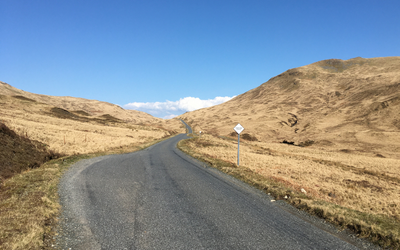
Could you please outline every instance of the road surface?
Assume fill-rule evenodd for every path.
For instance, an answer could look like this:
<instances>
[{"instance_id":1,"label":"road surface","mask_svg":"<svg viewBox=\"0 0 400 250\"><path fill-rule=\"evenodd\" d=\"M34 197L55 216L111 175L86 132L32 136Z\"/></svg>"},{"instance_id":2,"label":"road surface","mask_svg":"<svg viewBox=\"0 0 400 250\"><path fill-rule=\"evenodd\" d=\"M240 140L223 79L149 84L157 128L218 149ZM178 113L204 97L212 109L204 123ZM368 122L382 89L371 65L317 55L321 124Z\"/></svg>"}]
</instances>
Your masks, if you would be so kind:
<instances>
[{"instance_id":1,"label":"road surface","mask_svg":"<svg viewBox=\"0 0 400 250\"><path fill-rule=\"evenodd\" d=\"M59 234L56 240L58 249L234 249L357 249L359 248L318 227L283 209L267 195L260 192L187 156L175 147L178 141L187 138L184 133L140 151L128 154L107 156L81 161L73 166L63 177L59 189L63 213L60 219Z\"/></svg>"}]
</instances>

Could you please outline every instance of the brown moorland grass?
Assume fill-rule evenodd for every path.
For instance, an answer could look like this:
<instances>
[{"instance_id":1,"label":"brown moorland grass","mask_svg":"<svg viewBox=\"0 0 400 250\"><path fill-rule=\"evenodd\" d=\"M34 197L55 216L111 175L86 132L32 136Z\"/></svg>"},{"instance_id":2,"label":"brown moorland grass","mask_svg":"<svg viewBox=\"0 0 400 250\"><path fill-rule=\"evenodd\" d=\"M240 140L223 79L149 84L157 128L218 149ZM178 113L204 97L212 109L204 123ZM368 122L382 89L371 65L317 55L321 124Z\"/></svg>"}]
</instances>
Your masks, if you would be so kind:
<instances>
[{"instance_id":1,"label":"brown moorland grass","mask_svg":"<svg viewBox=\"0 0 400 250\"><path fill-rule=\"evenodd\" d=\"M82 112L71 112L67 110L50 106L46 104L11 96L0 96L0 121L4 123L18 134L33 140L39 141L47 145L48 149L68 155L75 154L82 154L107 150L132 144L143 143L149 140L159 139L177 133L177 131L164 128L162 124L157 123L153 124L136 124L128 123L110 115L103 115L95 117L91 117L86 115L80 115ZM171 124L179 124L176 128L184 131L179 121L171 120Z\"/></svg>"},{"instance_id":2,"label":"brown moorland grass","mask_svg":"<svg viewBox=\"0 0 400 250\"><path fill-rule=\"evenodd\" d=\"M73 112L83 112L86 114L94 117L108 114L123 121L137 124L140 123L165 123L162 119L154 117L144 112L133 110L126 110L117 105L96 100L92 100L81 98L61 96L51 96L32 93L18 89L6 83L0 81L0 94L7 96L16 96L21 99L29 100L46 104L50 106L59 108Z\"/></svg>"},{"instance_id":3,"label":"brown moorland grass","mask_svg":"<svg viewBox=\"0 0 400 250\"><path fill-rule=\"evenodd\" d=\"M64 171L74 162L86 158L109 154L132 152L154 144L158 141L174 135L176 133L161 133L159 128L154 128L137 125L135 132L140 133L139 141L128 136L129 141L119 140L114 149L108 145L103 148L101 152L94 152L95 148L87 148L88 154L76 154L62 158L41 164L44 160L49 159L54 155L48 154L48 148L42 143L28 139L25 135L31 135L39 125L45 126L36 121L35 127L21 131L19 135L5 126L1 127L9 137L7 143L1 140L2 150L0 154L4 154L9 164L11 173L5 172L4 178L0 184L0 249L51 249L52 242L56 220L60 207L58 201L57 190L59 179ZM105 135L115 140L120 136L119 129L126 133L125 127L114 127L110 125L102 128L110 130ZM160 137L154 138L152 131L156 131ZM70 124L68 120L60 125L66 126ZM16 158L7 157L15 152ZM25 120L20 119L18 124L24 124ZM91 146L83 143L83 147ZM58 127L59 131L65 127ZM54 133L58 132L55 127ZM89 127L94 124L87 124ZM49 118L52 122L56 121Z\"/></svg>"},{"instance_id":4,"label":"brown moorland grass","mask_svg":"<svg viewBox=\"0 0 400 250\"><path fill-rule=\"evenodd\" d=\"M0 249L46 249L51 248L53 230L60 207L57 195L58 182L63 172L73 163L81 159L109 154L132 152L184 131L184 126L177 120L164 121L146 116L135 117L136 112L125 112L124 110L108 114L102 111L95 114L80 110L67 110L61 106L55 107L23 95L0 95L0 125L0 148L0 173L2 177L0 185ZM15 91L15 88L0 82L0 92L4 86ZM91 108L99 109L104 106L95 104ZM67 104L72 107L81 107L79 105ZM54 160L61 155L69 156ZM132 123L139 120L138 124ZM46 160L52 160L43 164Z\"/></svg>"},{"instance_id":5,"label":"brown moorland grass","mask_svg":"<svg viewBox=\"0 0 400 250\"><path fill-rule=\"evenodd\" d=\"M57 193L59 180L63 173L74 163L80 160L110 154L117 154L137 151L147 147L159 141L159 140L143 143L133 144L103 152L79 155L74 155L61 158L47 162L37 168L30 169L6 179L0 188L0 249L55 249L52 247L57 221L57 217L60 211L60 206Z\"/></svg>"},{"instance_id":6,"label":"brown moorland grass","mask_svg":"<svg viewBox=\"0 0 400 250\"><path fill-rule=\"evenodd\" d=\"M54 224L58 212L60 208L57 198L57 183L62 173L69 164L63 164L63 159L51 161L35 169L29 169L4 181L0 190L0 249L43 249L45 235L51 234L51 229ZM75 158L82 156L72 156ZM72 160L70 157L66 160Z\"/></svg>"},{"instance_id":7,"label":"brown moorland grass","mask_svg":"<svg viewBox=\"0 0 400 250\"><path fill-rule=\"evenodd\" d=\"M222 104L186 113L178 117L193 127L194 132L202 131L202 137L206 134L218 137L236 139L232 129L239 123L244 127L247 139L254 138L253 142L245 142L251 145L249 153L244 149L242 158L245 168L229 168L231 173L235 173L243 179L253 179L257 176L296 190L304 188L312 199L308 200L301 199L301 204L295 205L315 211L323 217L328 214L327 218L354 229L364 235L371 233L374 240L398 245L399 233L399 204L400 116L400 57L370 58L362 58L358 57L347 60L331 59L288 70L257 87ZM191 146L201 157L222 162L234 162L236 151L225 142L217 142L224 146L213 146L213 142L207 142L211 147Z\"/></svg>"},{"instance_id":8,"label":"brown moorland grass","mask_svg":"<svg viewBox=\"0 0 400 250\"><path fill-rule=\"evenodd\" d=\"M27 138L18 135L4 124L0 122L0 188L3 181L8 178L25 170L38 167L45 162L63 156L62 154L48 150L44 144L37 141L32 141Z\"/></svg>"},{"instance_id":9,"label":"brown moorland grass","mask_svg":"<svg viewBox=\"0 0 400 250\"><path fill-rule=\"evenodd\" d=\"M275 195L279 200L289 195L291 203L344 227L350 228L362 236L392 247L399 248L399 186L398 166L400 142L400 57L383 58L354 58L346 61L335 59L326 60L284 72L258 87L220 105L187 113L181 116L197 132L201 130L206 135L180 145L187 151L223 170ZM14 97L13 103L7 101L0 103L0 119L19 134L46 143L50 149L58 151L66 150L72 154L80 151L91 152L102 150L102 145L113 142L112 147L120 147L136 141L140 144L140 135L134 136L127 131L147 131L143 136L157 137L149 132L169 126L170 130L178 123L174 119L170 124L139 113L135 116L115 105L100 103L98 101L67 97L52 97L27 93L0 82L0 93ZM235 167L236 157L235 141L227 139L233 128L239 122L244 126L249 138L254 138L253 142L242 142L241 167ZM66 110L79 118L65 118L49 117L51 110L50 106ZM117 121L97 121L104 113L123 121L136 123L133 128ZM207 138L207 133L223 137ZM297 191L302 188L306 190L306 194ZM135 140L124 141L124 136ZM292 145L282 144L283 140ZM16 110L14 114L8 110ZM150 128L145 124L153 124ZM97 133L104 137L96 137Z\"/></svg>"},{"instance_id":10,"label":"brown moorland grass","mask_svg":"<svg viewBox=\"0 0 400 250\"><path fill-rule=\"evenodd\" d=\"M79 119L85 121L84 117L101 122L110 118L117 120L114 122L122 121L131 124L141 124L147 126L149 125L169 130L175 130L180 127L180 122L175 119L170 119L166 120L154 117L144 112L133 110L127 110L117 105L96 100L64 96L51 96L32 93L18 89L4 82L0 81L0 95L8 96L12 96L21 100L28 101L28 103L36 102L40 104L47 104L48 106L62 109L79 116Z\"/></svg>"},{"instance_id":11,"label":"brown moorland grass","mask_svg":"<svg viewBox=\"0 0 400 250\"><path fill-rule=\"evenodd\" d=\"M180 142L179 147L184 151L202 160L223 171L247 182L268 193L272 194L277 199L285 199L297 207L308 211L344 228L351 229L361 237L365 237L383 246L395 249L400 248L400 175L397 171L400 161L396 159L364 156L320 148L301 147L278 143L267 143L241 140L240 167L236 166L237 154L237 140L206 135ZM306 194L300 191L305 190Z\"/></svg>"},{"instance_id":12,"label":"brown moorland grass","mask_svg":"<svg viewBox=\"0 0 400 250\"><path fill-rule=\"evenodd\" d=\"M245 128L244 132L264 142L281 142L285 140L298 145L312 140L316 145L338 150L347 150L351 152L361 153L367 156L380 156L400 159L400 116L400 57L386 57L382 58L355 58L347 60L331 59L288 70L257 87L222 104L186 113L178 117L189 123L196 132L200 131L221 136L229 136L238 122Z\"/></svg>"}]
</instances>

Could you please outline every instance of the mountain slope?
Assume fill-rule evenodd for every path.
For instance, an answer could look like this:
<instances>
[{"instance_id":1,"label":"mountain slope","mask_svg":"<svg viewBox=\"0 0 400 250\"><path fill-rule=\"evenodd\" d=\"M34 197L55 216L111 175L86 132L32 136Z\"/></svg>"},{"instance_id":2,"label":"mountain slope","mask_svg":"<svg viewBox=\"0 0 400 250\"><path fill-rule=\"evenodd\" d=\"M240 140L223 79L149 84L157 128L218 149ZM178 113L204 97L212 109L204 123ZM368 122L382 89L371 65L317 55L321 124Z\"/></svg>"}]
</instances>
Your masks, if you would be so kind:
<instances>
[{"instance_id":1,"label":"mountain slope","mask_svg":"<svg viewBox=\"0 0 400 250\"><path fill-rule=\"evenodd\" d=\"M141 123L151 123L160 122L162 119L154 117L144 112L133 110L126 110L117 105L105 102L95 100L83 99L85 98L51 96L31 93L16 88L6 83L0 81L0 95L17 96L23 96L30 99L53 106L65 109L71 111L83 111L91 115L95 116L99 116L107 114L111 115L119 119L127 122L131 122L136 124Z\"/></svg>"},{"instance_id":2,"label":"mountain slope","mask_svg":"<svg viewBox=\"0 0 400 250\"><path fill-rule=\"evenodd\" d=\"M400 146L400 57L362 59L354 58L349 60L329 59L286 71L258 87L238 96L230 101L216 106L187 113L179 117L191 123L198 130L225 136L233 132L233 127L239 122L245 129L244 133L248 133L262 141L272 141L281 142L285 140L297 144L315 142L314 146L330 147L350 151L354 150L382 155L395 155Z\"/></svg>"},{"instance_id":3,"label":"mountain slope","mask_svg":"<svg viewBox=\"0 0 400 250\"><path fill-rule=\"evenodd\" d=\"M0 121L19 135L45 144L50 150L64 154L79 154L111 150L131 146L139 145L175 134L177 131L184 132L183 124L177 119L164 120L139 111L126 110L114 104L93 100L89 100L81 98L48 96L30 93L15 88L3 82L0 82Z\"/></svg>"}]
</instances>

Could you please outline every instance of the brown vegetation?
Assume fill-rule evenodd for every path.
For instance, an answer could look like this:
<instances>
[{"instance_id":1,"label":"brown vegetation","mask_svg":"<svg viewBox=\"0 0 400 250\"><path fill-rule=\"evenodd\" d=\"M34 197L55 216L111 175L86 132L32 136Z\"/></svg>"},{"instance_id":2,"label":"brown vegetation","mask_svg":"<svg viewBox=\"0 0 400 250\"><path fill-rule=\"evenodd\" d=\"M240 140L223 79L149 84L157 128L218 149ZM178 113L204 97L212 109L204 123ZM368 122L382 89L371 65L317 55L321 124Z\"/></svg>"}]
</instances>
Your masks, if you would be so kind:
<instances>
[{"instance_id":1,"label":"brown vegetation","mask_svg":"<svg viewBox=\"0 0 400 250\"><path fill-rule=\"evenodd\" d=\"M400 177L399 172L400 154L400 57L366 59L354 58L346 61L335 59L327 60L287 71L271 79L267 82L223 104L187 113L179 117L185 120L195 132L202 131L202 136L179 144L183 150L238 178L258 187L278 199L285 199L295 206L308 211L381 244L395 248L400 248ZM42 143L46 149L70 155L120 149L132 150L139 145L165 137L185 130L179 121L174 119L165 121L139 111L125 110L113 104L73 97L54 97L29 93L0 82L0 121L20 136ZM17 247L31 245L24 243L34 237L39 243L46 219L56 212L56 181L60 168L60 161L48 168L37 168L7 180L1 188L0 219L7 218L7 223L0 230L0 245L11 235L24 235L12 238ZM41 206L37 216L40 223L23 232L16 223L24 223L31 212L30 203ZM231 132L238 122L244 127L240 167L236 166L236 134ZM43 188L32 189L28 199L28 186L35 186L32 181L48 184L46 194L40 193ZM14 209L23 202L23 216L14 213ZM36 229L39 233L28 235ZM53 178L49 185L46 178Z\"/></svg>"},{"instance_id":2,"label":"brown vegetation","mask_svg":"<svg viewBox=\"0 0 400 250\"><path fill-rule=\"evenodd\" d=\"M248 133L263 142L280 142L287 141L299 145L307 141L314 141L314 146L324 146L330 149L342 150L346 149L356 153L372 156L381 155L385 157L400 159L398 152L400 148L400 57L390 57L386 58L356 58L345 61L336 59L322 61L305 66L289 70L271 79L267 82L223 104L186 113L178 117L190 123L195 131L223 136L228 136L239 122L245 129L243 133Z\"/></svg>"},{"instance_id":3,"label":"brown vegetation","mask_svg":"<svg viewBox=\"0 0 400 250\"><path fill-rule=\"evenodd\" d=\"M220 169L274 194L276 198L297 197L289 200L292 204L316 214L339 225L352 229L360 235L394 248L399 247L400 237L400 153L400 56L386 58L354 58L346 61L335 59L322 61L305 66L289 70L271 79L267 82L223 104L187 113L179 117L186 121L196 131L202 131L202 142L198 139L188 141L184 147L193 154L208 162L217 162L216 166L221 165ZM245 128L244 132L256 138L258 141L242 141L246 146L241 147L241 166L235 168L237 143L226 138L236 136L232 129L239 123ZM299 192L303 188L307 194Z\"/></svg>"},{"instance_id":4,"label":"brown vegetation","mask_svg":"<svg viewBox=\"0 0 400 250\"><path fill-rule=\"evenodd\" d=\"M47 162L38 168L28 169L5 180L0 189L0 249L55 249L51 246L54 242L55 227L60 208L58 197L58 182L64 171L68 169L71 164L83 159L109 154L124 153L131 152L142 149L155 143L156 141L143 144L131 145L106 152L93 154L69 156Z\"/></svg>"},{"instance_id":5,"label":"brown vegetation","mask_svg":"<svg viewBox=\"0 0 400 250\"><path fill-rule=\"evenodd\" d=\"M60 153L56 153L47 149L46 145L37 141L32 141L25 137L17 135L14 131L10 130L7 126L0 122L0 188L4 179L8 178L25 170L38 167L45 162L49 160L58 158L62 156Z\"/></svg>"},{"instance_id":6,"label":"brown vegetation","mask_svg":"<svg viewBox=\"0 0 400 250\"><path fill-rule=\"evenodd\" d=\"M90 115L95 117L108 114L123 121L136 124L141 123L163 123L162 119L154 117L144 112L133 110L126 110L117 105L105 102L94 100L90 100L82 98L70 97L63 97L43 95L31 93L15 88L8 84L0 81L0 95L13 96L22 100L37 102L66 110L70 112L75 112L75 114L87 116Z\"/></svg>"},{"instance_id":7,"label":"brown vegetation","mask_svg":"<svg viewBox=\"0 0 400 250\"><path fill-rule=\"evenodd\" d=\"M223 171L249 183L281 200L285 199L292 204L319 216L344 228L348 228L354 231L362 237L368 237L372 240L386 246L390 245L400 247L400 175L398 171L399 160L359 155L313 147L298 147L292 145L251 141L242 141L240 151L240 167L236 166L237 156L237 142L226 138L215 137L211 135L202 135L201 138L197 137L180 143L181 149L197 158L202 160Z\"/></svg>"},{"instance_id":8,"label":"brown vegetation","mask_svg":"<svg viewBox=\"0 0 400 250\"><path fill-rule=\"evenodd\" d=\"M108 150L119 147L123 147L131 144L142 143L162 138L177 133L177 129L184 131L179 121L173 120L150 123L144 123L136 124L124 121L110 114L105 114L93 116L81 110L71 111L61 108L23 98L12 96L4 96L0 95L0 115L1 121L18 134L27 138L38 141L46 145L49 150L67 155L89 153Z\"/></svg>"},{"instance_id":9,"label":"brown vegetation","mask_svg":"<svg viewBox=\"0 0 400 250\"><path fill-rule=\"evenodd\" d=\"M57 185L62 173L72 163L83 158L92 157L107 154L133 152L177 133L186 131L180 121L172 119L167 121L153 117L142 112L125 110L115 105L85 99L68 97L52 97L33 94L16 89L0 81L0 237L0 249L41 249L51 246L52 229L56 222L56 217L60 208L57 197ZM71 155L56 160L60 155Z\"/></svg>"}]
</instances>

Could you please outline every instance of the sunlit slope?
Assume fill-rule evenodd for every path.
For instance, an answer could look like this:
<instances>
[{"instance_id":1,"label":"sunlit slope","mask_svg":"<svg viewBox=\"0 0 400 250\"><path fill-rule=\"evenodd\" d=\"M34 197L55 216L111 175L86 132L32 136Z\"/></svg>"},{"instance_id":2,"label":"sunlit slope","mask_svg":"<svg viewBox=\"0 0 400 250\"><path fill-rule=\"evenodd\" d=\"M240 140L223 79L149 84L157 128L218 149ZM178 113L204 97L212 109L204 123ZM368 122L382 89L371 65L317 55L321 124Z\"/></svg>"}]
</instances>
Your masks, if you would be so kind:
<instances>
[{"instance_id":1,"label":"sunlit slope","mask_svg":"<svg viewBox=\"0 0 400 250\"><path fill-rule=\"evenodd\" d=\"M114 104L93 100L89 100L81 98L48 96L30 93L13 87L6 83L0 81L0 121L21 136L44 143L48 149L64 154L79 154L110 150L135 145L139 145L170 136L176 133L185 131L181 122L176 119L164 120L139 111L126 110Z\"/></svg>"},{"instance_id":2,"label":"sunlit slope","mask_svg":"<svg viewBox=\"0 0 400 250\"><path fill-rule=\"evenodd\" d=\"M131 145L140 145L148 142L166 137L174 134L176 131L166 129L160 126L156 126L151 124L144 125L129 123L112 116L108 114L100 116L92 116L82 111L70 111L32 100L25 97L0 95L0 122L4 124L19 135L45 144L51 150L64 154L79 154L110 150L116 148L120 148Z\"/></svg>"},{"instance_id":3,"label":"sunlit slope","mask_svg":"<svg viewBox=\"0 0 400 250\"><path fill-rule=\"evenodd\" d=\"M124 121L135 123L153 123L158 122L163 119L154 117L144 112L133 110L126 110L117 105L109 103L96 100L92 100L81 98L62 96L63 97L55 96L51 96L31 93L16 88L4 82L0 82L0 95L6 95L13 96L18 95L26 97L33 100L53 106L65 109L71 111L83 111L93 116L99 116L107 114L111 115L115 117Z\"/></svg>"},{"instance_id":4,"label":"sunlit slope","mask_svg":"<svg viewBox=\"0 0 400 250\"><path fill-rule=\"evenodd\" d=\"M244 132L256 137L259 141L281 142L285 140L297 144L314 141L314 146L332 147L349 151L358 151L384 155L395 155L400 148L400 57L388 57L384 58L355 58L348 60L331 59L318 62L302 67L291 69L275 77L258 87L238 96L230 101L216 106L187 113L178 117L190 122L196 131L200 130L210 133L226 136L233 132L233 128L238 122L245 128Z\"/></svg>"}]
</instances>

